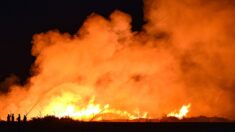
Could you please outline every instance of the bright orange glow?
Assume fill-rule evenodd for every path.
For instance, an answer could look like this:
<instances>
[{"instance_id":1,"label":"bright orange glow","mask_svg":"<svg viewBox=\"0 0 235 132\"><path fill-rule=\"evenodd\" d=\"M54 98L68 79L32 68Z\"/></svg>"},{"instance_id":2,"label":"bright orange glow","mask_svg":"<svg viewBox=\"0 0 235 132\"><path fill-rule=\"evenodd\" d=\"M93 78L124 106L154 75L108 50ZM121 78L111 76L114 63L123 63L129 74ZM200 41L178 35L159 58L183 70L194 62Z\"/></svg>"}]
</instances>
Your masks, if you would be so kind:
<instances>
[{"instance_id":1,"label":"bright orange glow","mask_svg":"<svg viewBox=\"0 0 235 132\"><path fill-rule=\"evenodd\" d=\"M225 0L190 0L144 0L144 19L147 21L139 31L133 31L131 15L118 11L114 11L109 18L93 13L86 19L79 30L75 34L63 33L56 30L35 34L32 41L32 54L36 59L31 69L32 75L27 80L26 84L22 86L11 82L19 82L14 81L10 78L6 83L9 88L9 94L4 94L0 93L0 117L5 118L7 114L27 114L29 118L40 116L53 115L60 117L68 116L78 120L91 121L104 120L149 118L160 119L165 113L169 117L175 117L179 119L192 116L222 117L235 119L235 67L235 43L234 8ZM178 107L169 109L169 106L180 106L184 104L186 100L192 104L194 109L190 109L190 115L188 115L190 104L186 104L178 111ZM5 82L0 84L5 90Z\"/></svg>"},{"instance_id":2,"label":"bright orange glow","mask_svg":"<svg viewBox=\"0 0 235 132\"><path fill-rule=\"evenodd\" d=\"M189 111L189 107L190 109L191 104L187 104L189 105L183 105L179 111L180 112L172 112L168 114L167 113L167 117L175 117L179 119L184 119L182 118L186 117L186 116Z\"/></svg>"},{"instance_id":3,"label":"bright orange glow","mask_svg":"<svg viewBox=\"0 0 235 132\"><path fill-rule=\"evenodd\" d=\"M98 121L103 119L102 115L110 115L109 118L110 119L120 118L121 119L129 119L129 120L141 118L148 118L148 113L146 112L142 113L137 110L132 113L125 111L110 108L110 105L108 104L103 105L95 103L95 97L93 97L89 100L87 104L84 105L81 98L76 99L74 95L70 93L64 93L62 96L53 98L53 100L44 108L42 112L46 114L43 115L53 115L57 117L63 117L67 116L72 118L76 120L91 121Z\"/></svg>"}]
</instances>

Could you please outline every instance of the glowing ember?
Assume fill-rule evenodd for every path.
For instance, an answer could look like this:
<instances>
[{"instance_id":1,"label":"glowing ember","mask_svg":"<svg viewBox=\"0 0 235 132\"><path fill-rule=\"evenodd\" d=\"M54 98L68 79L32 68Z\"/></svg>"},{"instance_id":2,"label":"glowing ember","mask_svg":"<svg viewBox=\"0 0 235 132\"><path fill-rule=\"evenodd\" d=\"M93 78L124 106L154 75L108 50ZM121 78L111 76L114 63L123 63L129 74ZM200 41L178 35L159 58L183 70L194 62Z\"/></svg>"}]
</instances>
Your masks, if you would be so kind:
<instances>
[{"instance_id":1,"label":"glowing ember","mask_svg":"<svg viewBox=\"0 0 235 132\"><path fill-rule=\"evenodd\" d=\"M167 115L167 117L175 117L179 119L184 119L182 118L186 117L186 116L189 111L189 107L190 109L191 104L187 104L189 105L183 105L177 114L177 112L172 112Z\"/></svg>"}]
</instances>

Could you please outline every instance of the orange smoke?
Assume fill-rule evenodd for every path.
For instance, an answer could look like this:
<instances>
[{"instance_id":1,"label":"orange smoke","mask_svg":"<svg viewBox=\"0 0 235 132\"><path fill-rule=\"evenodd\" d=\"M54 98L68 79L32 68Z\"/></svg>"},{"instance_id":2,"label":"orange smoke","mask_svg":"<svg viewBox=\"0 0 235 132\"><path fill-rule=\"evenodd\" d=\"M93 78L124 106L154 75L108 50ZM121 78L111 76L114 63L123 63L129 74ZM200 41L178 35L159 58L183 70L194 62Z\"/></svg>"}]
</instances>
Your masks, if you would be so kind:
<instances>
[{"instance_id":1,"label":"orange smoke","mask_svg":"<svg viewBox=\"0 0 235 132\"><path fill-rule=\"evenodd\" d=\"M96 14L91 14L76 34L72 35L55 31L37 34L33 36L33 45L32 54L37 58L32 68L33 76L28 79L28 84L24 86L12 85L11 90L7 95L0 95L0 108L2 117L10 113L26 113L30 111L28 117L34 117L40 114L44 116L48 114L52 114L59 117L66 116L71 116L76 119L87 120L126 118L130 119L151 117L152 118L159 118L163 115L188 102L194 104L190 110L190 116L197 116L201 115L212 116L220 116L230 118L235 118L234 112L235 108L234 100L235 74L235 51L234 38L235 30L233 25L235 25L233 5L230 0L221 1L217 0L204 2L203 0L184 1L180 0L145 0L145 18L147 22L142 31L136 32L131 31L131 20L130 16L119 11L113 12L108 20L101 16Z\"/></svg>"}]
</instances>

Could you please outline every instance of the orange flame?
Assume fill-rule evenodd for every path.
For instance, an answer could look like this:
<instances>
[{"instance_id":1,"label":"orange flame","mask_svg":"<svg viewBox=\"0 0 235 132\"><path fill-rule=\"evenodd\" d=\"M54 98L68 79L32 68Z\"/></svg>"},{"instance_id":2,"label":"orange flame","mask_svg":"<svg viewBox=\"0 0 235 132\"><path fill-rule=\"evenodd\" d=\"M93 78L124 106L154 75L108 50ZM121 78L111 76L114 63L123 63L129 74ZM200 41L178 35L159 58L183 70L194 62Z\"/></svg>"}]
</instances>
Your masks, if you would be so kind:
<instances>
[{"instance_id":1,"label":"orange flame","mask_svg":"<svg viewBox=\"0 0 235 132\"><path fill-rule=\"evenodd\" d=\"M132 113L131 112L114 109L110 108L110 105L108 104L103 105L95 103L95 97L91 98L86 105L83 105L79 104L80 98L76 99L74 98L73 94L69 93L65 93L60 97L54 97L54 98L49 104L46 108L44 108L42 112L46 114L42 114L44 115L53 115L60 118L63 117L67 116L72 118L76 120L91 121L98 121L103 119L103 115L107 114L111 115L115 115L120 118L132 120L133 119L144 118L148 118L148 113L146 112L142 113L137 110Z\"/></svg>"},{"instance_id":2,"label":"orange flame","mask_svg":"<svg viewBox=\"0 0 235 132\"><path fill-rule=\"evenodd\" d=\"M189 107L190 109L191 104L187 104L189 105L183 105L177 114L177 112L172 112L168 114L167 113L167 117L175 117L179 119L184 119L182 118L186 117L186 116L189 111Z\"/></svg>"}]
</instances>

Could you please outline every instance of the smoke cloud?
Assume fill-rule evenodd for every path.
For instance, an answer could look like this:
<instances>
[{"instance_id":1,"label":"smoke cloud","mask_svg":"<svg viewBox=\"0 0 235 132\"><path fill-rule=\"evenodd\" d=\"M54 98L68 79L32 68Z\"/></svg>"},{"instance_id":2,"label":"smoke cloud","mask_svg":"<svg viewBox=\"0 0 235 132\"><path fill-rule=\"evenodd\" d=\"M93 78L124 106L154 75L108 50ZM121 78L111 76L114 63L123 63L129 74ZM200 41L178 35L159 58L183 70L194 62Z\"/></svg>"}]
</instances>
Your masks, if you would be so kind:
<instances>
[{"instance_id":1,"label":"smoke cloud","mask_svg":"<svg viewBox=\"0 0 235 132\"><path fill-rule=\"evenodd\" d=\"M0 96L0 101L1 116L5 116L8 112L21 113L27 113L35 104L35 108L32 111L31 116L36 116L39 111L44 111L50 103L57 97L64 96L64 93L70 97L66 100L80 102L76 105L84 106L91 97L95 97L97 102L101 104L110 104L112 107L123 110L132 111L136 109L148 112L151 117L159 118L173 110L178 108L183 104L191 103L191 108L188 116L218 116L235 119L235 102L235 63L234 59L235 55L235 37L235 20L233 16L235 15L235 3L231 0L210 0L206 1L200 0L145 0L145 18L147 22L143 27L143 31L135 32L131 32L131 18L128 14L118 11L113 12L108 20L103 17L94 13L89 16L83 25L76 34L72 35L55 31L51 31L34 35L32 53L37 59L32 67L33 77L29 78L28 83L24 86L13 85L9 93Z\"/></svg>"}]
</instances>

